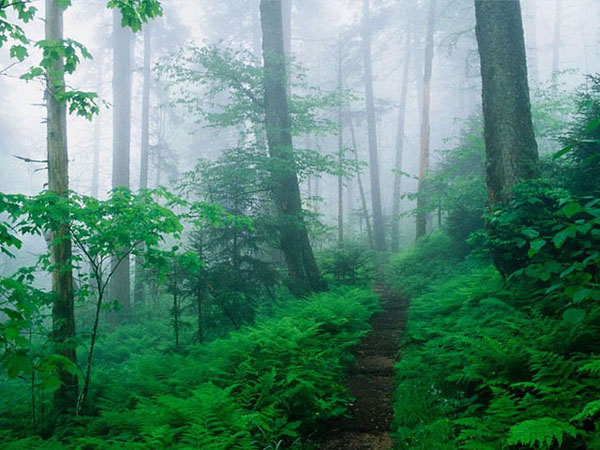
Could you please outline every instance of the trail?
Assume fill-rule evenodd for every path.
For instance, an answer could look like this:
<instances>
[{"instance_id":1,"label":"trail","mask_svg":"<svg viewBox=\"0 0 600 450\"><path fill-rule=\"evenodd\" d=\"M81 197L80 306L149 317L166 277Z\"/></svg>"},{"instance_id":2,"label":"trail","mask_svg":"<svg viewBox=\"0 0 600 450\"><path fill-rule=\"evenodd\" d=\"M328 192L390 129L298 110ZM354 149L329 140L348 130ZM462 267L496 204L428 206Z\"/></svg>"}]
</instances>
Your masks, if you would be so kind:
<instances>
[{"instance_id":1,"label":"trail","mask_svg":"<svg viewBox=\"0 0 600 450\"><path fill-rule=\"evenodd\" d=\"M406 322L406 313L409 301L397 293L380 290L383 311L373 316L371 320L372 330L361 341L356 351L356 361L351 371L347 384L350 394L356 399L347 412L351 416L331 424L328 432L321 441L320 448L326 450L388 450L392 448L392 440L389 434L393 418L393 407L395 384L394 366L396 359L400 338Z\"/></svg>"}]
</instances>

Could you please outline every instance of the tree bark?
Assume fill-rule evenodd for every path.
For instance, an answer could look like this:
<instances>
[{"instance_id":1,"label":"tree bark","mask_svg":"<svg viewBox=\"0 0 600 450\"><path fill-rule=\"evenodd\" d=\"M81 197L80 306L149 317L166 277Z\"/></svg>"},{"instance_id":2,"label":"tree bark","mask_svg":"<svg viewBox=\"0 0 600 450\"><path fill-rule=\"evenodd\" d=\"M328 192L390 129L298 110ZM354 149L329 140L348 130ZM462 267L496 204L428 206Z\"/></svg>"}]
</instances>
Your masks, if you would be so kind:
<instances>
[{"instance_id":1,"label":"tree bark","mask_svg":"<svg viewBox=\"0 0 600 450\"><path fill-rule=\"evenodd\" d=\"M427 223L426 200L424 197L424 186L429 167L430 139L430 106L431 86L434 46L436 0L430 0L427 25L425 49L424 62L422 109L420 139L420 149L419 170L416 225L416 240L426 234L427 230Z\"/></svg>"},{"instance_id":2,"label":"tree bark","mask_svg":"<svg viewBox=\"0 0 600 450\"><path fill-rule=\"evenodd\" d=\"M371 32L370 21L369 0L363 0L363 24L362 28L363 40L363 49L365 88L366 109L369 147L369 160L373 222L373 228L374 246L375 250L382 251L386 251L386 243L382 209L380 183L378 149L373 87L373 82L371 58Z\"/></svg>"},{"instance_id":3,"label":"tree bark","mask_svg":"<svg viewBox=\"0 0 600 450\"><path fill-rule=\"evenodd\" d=\"M405 136L405 117L407 98L409 79L409 74L411 47L411 37L409 33L406 38L404 53L404 60L402 84L401 92L399 102L399 109L395 148L396 152L395 157L395 166L392 208L391 250L398 253L400 244L400 232L399 223L401 192L402 170L403 166L402 161Z\"/></svg>"},{"instance_id":4,"label":"tree bark","mask_svg":"<svg viewBox=\"0 0 600 450\"><path fill-rule=\"evenodd\" d=\"M506 203L510 198L512 188L520 181L537 176L538 152L532 122L527 75L526 57L519 0L495 1L475 0L476 20L476 34L481 62L483 111L484 115L484 136L486 148L486 165L489 201L492 205Z\"/></svg>"},{"instance_id":5,"label":"tree bark","mask_svg":"<svg viewBox=\"0 0 600 450\"><path fill-rule=\"evenodd\" d=\"M150 120L150 95L151 73L151 23L144 24L144 54L142 100L142 119L141 142L140 181L140 190L148 188L149 147ZM144 275L144 260L142 256L138 255L135 259L135 276L134 299L135 305L144 305L145 301L145 296L143 279Z\"/></svg>"},{"instance_id":6,"label":"tree bark","mask_svg":"<svg viewBox=\"0 0 600 450\"><path fill-rule=\"evenodd\" d=\"M280 217L280 237L281 249L284 254L289 273L291 290L297 295L303 295L315 291L323 290L325 286L319 272L309 240L302 209L302 204L293 150L287 92L287 81L282 21L281 0L261 0L260 6L263 41L265 103L265 123L268 147L272 163L271 178L273 195Z\"/></svg>"},{"instance_id":7,"label":"tree bark","mask_svg":"<svg viewBox=\"0 0 600 450\"><path fill-rule=\"evenodd\" d=\"M76 357L74 299L73 274L70 261L72 254L72 243L69 236L68 223L58 223L54 228L51 235L52 246L50 248L52 264L55 268L52 273L51 281L52 289L55 295L52 307L52 335L56 353L63 356L73 363L77 363ZM63 58L59 56L47 73L47 146L48 168L48 190L66 198L69 188L68 165L67 126L66 104L58 100L57 96L65 87ZM75 408L78 394L78 379L76 375L59 367L58 374L61 385L54 395L54 415L57 417ZM46 0L45 37L47 41L60 43L63 39L63 10L56 0Z\"/></svg>"},{"instance_id":8,"label":"tree bark","mask_svg":"<svg viewBox=\"0 0 600 450\"><path fill-rule=\"evenodd\" d=\"M112 185L113 189L119 187L130 187L130 150L131 116L132 64L132 32L127 28L121 27L122 15L116 7L113 11L113 135L113 160ZM129 258L127 257L116 269L112 279L111 288L112 298L118 301L125 314L130 313L130 275ZM112 265L116 266L116 258L113 258Z\"/></svg>"}]
</instances>

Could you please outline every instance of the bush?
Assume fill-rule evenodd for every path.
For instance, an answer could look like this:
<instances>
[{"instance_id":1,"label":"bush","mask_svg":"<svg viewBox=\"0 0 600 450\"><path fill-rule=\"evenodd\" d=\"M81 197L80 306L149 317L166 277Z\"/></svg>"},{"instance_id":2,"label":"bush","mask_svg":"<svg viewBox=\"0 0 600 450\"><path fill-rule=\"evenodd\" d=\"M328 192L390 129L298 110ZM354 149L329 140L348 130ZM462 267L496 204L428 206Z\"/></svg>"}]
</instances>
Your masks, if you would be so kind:
<instances>
[{"instance_id":1,"label":"bush","mask_svg":"<svg viewBox=\"0 0 600 450\"><path fill-rule=\"evenodd\" d=\"M375 270L373 259L372 252L366 248L362 246L354 244L350 244L340 248L331 249L318 255L319 265L322 269L325 276L332 278L338 284L345 284L356 285L366 283L373 279Z\"/></svg>"}]
</instances>

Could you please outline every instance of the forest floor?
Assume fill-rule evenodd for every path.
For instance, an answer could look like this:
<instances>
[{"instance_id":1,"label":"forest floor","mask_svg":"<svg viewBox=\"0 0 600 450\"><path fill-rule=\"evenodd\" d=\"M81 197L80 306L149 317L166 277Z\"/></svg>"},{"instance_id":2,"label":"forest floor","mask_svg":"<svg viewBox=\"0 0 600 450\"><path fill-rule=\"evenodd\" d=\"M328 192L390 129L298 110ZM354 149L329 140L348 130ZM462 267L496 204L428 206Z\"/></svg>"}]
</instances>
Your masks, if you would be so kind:
<instances>
[{"instance_id":1,"label":"forest floor","mask_svg":"<svg viewBox=\"0 0 600 450\"><path fill-rule=\"evenodd\" d=\"M356 358L355 363L350 372L347 384L350 393L355 399L348 409L349 417L331 423L328 431L321 441L320 448L326 450L390 450L393 446L390 431L393 419L393 409L395 386L395 375L394 366L398 352L400 338L406 323L406 315L409 301L394 291L379 290L382 302L382 311L371 318L372 329L361 341L355 352Z\"/></svg>"}]
</instances>

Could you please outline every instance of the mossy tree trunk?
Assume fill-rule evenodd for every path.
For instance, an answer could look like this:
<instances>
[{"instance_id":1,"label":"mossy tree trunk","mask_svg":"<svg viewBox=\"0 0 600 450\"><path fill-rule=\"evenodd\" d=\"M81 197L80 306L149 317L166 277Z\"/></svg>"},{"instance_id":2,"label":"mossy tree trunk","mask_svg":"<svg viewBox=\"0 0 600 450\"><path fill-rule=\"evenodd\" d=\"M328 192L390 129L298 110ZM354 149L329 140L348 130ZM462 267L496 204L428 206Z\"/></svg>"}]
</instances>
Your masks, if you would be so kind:
<instances>
[{"instance_id":1,"label":"mossy tree trunk","mask_svg":"<svg viewBox=\"0 0 600 450\"><path fill-rule=\"evenodd\" d=\"M506 203L510 198L512 188L521 181L536 176L538 167L538 151L533 129L527 76L526 57L520 5L518 0L495 1L475 0L476 20L476 34L481 62L482 86L482 99L484 118L484 137L486 149L486 166L489 201L491 205Z\"/></svg>"},{"instance_id":2,"label":"mossy tree trunk","mask_svg":"<svg viewBox=\"0 0 600 450\"><path fill-rule=\"evenodd\" d=\"M267 140L271 163L271 189L278 210L280 221L280 239L281 249L284 254L290 277L290 287L297 296L325 289L309 240L307 229L303 217L302 204L292 143L287 91L288 86L287 79L282 20L282 9L281 0L261 0L260 9L263 43L265 105L265 121Z\"/></svg>"}]
</instances>

